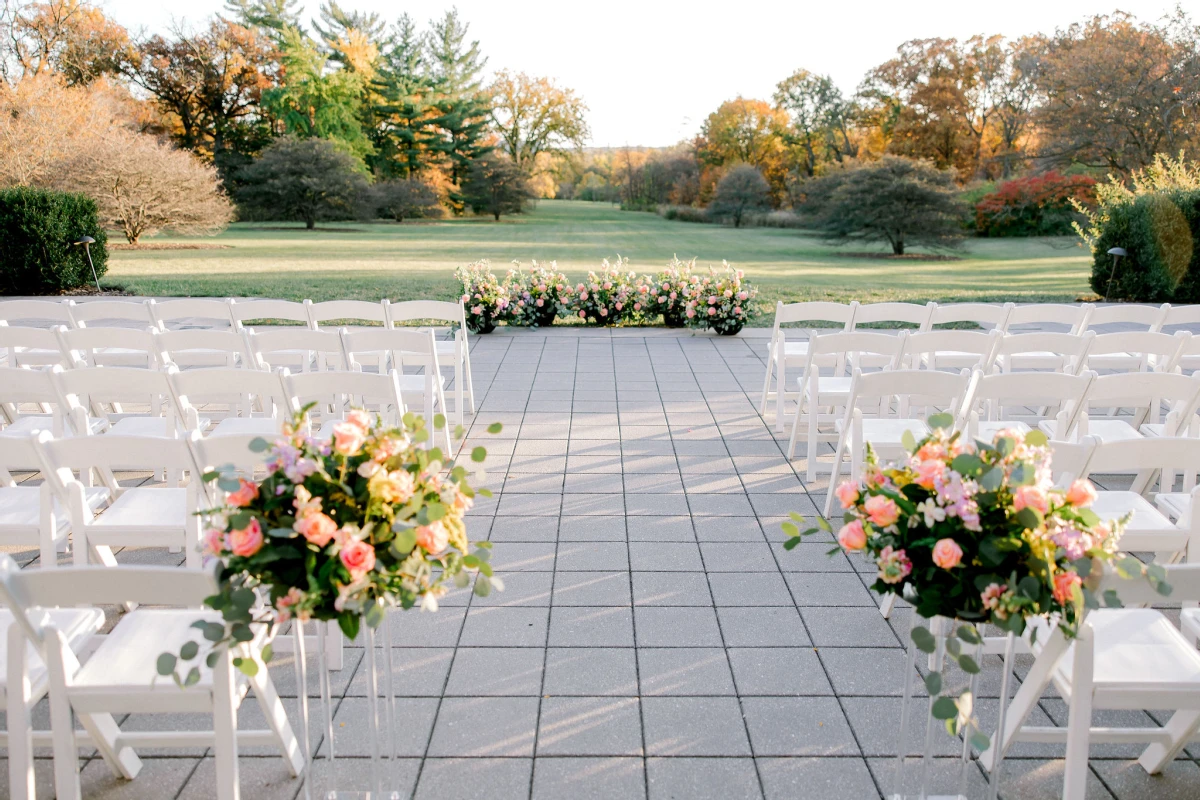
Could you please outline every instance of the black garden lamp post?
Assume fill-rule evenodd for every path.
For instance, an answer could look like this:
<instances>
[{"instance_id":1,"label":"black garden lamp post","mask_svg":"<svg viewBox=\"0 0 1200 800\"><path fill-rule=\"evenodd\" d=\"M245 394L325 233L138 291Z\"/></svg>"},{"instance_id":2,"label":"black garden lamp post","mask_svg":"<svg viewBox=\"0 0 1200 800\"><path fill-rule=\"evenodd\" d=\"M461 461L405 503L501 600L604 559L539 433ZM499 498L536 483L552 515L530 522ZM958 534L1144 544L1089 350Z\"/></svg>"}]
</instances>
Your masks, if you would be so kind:
<instances>
[{"instance_id":1,"label":"black garden lamp post","mask_svg":"<svg viewBox=\"0 0 1200 800\"><path fill-rule=\"evenodd\" d=\"M1124 248L1118 247L1114 247L1107 251L1109 255L1113 255L1113 266L1110 275L1110 279L1106 287L1105 298L1107 302L1109 293L1111 289L1111 284L1115 276L1115 271L1120 258L1127 256L1127 252Z\"/></svg>"},{"instance_id":2,"label":"black garden lamp post","mask_svg":"<svg viewBox=\"0 0 1200 800\"><path fill-rule=\"evenodd\" d=\"M95 243L95 239L89 235L84 235L77 240L73 242L73 245L84 245L86 256L92 271L94 279L98 292L102 292L90 253L90 244Z\"/></svg>"}]
</instances>

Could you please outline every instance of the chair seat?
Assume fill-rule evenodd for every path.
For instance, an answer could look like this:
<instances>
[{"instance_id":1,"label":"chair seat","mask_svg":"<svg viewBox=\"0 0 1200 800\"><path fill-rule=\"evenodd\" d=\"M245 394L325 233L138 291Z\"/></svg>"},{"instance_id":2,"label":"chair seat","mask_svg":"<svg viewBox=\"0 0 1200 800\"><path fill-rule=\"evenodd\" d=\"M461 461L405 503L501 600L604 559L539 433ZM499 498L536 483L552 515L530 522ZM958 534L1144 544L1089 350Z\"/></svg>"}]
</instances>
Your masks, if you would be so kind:
<instances>
[{"instance_id":1,"label":"chair seat","mask_svg":"<svg viewBox=\"0 0 1200 800\"><path fill-rule=\"evenodd\" d=\"M416 375L404 374L399 376L399 385L402 395L406 395L412 393L423 394L426 386L426 377L423 375ZM443 377L441 382L444 389L448 381Z\"/></svg>"},{"instance_id":2,"label":"chair seat","mask_svg":"<svg viewBox=\"0 0 1200 800\"><path fill-rule=\"evenodd\" d=\"M92 352L92 360L98 366L114 366L147 367L151 364L150 354L142 350L123 348L98 348Z\"/></svg>"},{"instance_id":3,"label":"chair seat","mask_svg":"<svg viewBox=\"0 0 1200 800\"><path fill-rule=\"evenodd\" d=\"M817 382L818 386L817 390L819 395L823 399L834 399L842 397L848 397L851 383L853 379L849 377L818 377ZM811 383L806 383L801 385L802 377L797 377L797 384L807 398L811 390Z\"/></svg>"},{"instance_id":4,"label":"chair seat","mask_svg":"<svg viewBox=\"0 0 1200 800\"><path fill-rule=\"evenodd\" d=\"M1147 438L1161 438L1164 434L1165 428L1165 424L1161 423L1146 423L1139 427L1140 433Z\"/></svg>"},{"instance_id":5,"label":"chair seat","mask_svg":"<svg viewBox=\"0 0 1200 800\"><path fill-rule=\"evenodd\" d=\"M1200 642L1200 608L1183 608L1180 613L1180 623L1181 633L1190 641L1194 643Z\"/></svg>"},{"instance_id":6,"label":"chair seat","mask_svg":"<svg viewBox=\"0 0 1200 800\"><path fill-rule=\"evenodd\" d=\"M1098 418L1089 418L1087 425L1087 435L1095 437L1104 443L1145 438L1140 432L1127 422L1122 420Z\"/></svg>"},{"instance_id":7,"label":"chair seat","mask_svg":"<svg viewBox=\"0 0 1200 800\"><path fill-rule=\"evenodd\" d=\"M7 541L13 536L21 535L36 536L40 527L41 487L20 485L13 487L0 487L0 541ZM87 487L85 491L85 498L91 511L95 512L106 502L110 494L106 487ZM54 498L56 529L54 533L56 537L69 529L69 517Z\"/></svg>"},{"instance_id":8,"label":"chair seat","mask_svg":"<svg viewBox=\"0 0 1200 800\"><path fill-rule=\"evenodd\" d=\"M1121 370L1126 371L1140 369L1142 362L1142 357L1137 354L1123 353L1111 353L1089 356L1087 360L1089 369Z\"/></svg>"},{"instance_id":9,"label":"chair seat","mask_svg":"<svg viewBox=\"0 0 1200 800\"><path fill-rule=\"evenodd\" d=\"M189 516L187 504L187 490L183 488L162 488L136 487L125 490L89 527L89 537L93 535L90 531L108 528L139 530L148 532L181 530L186 527Z\"/></svg>"},{"instance_id":10,"label":"chair seat","mask_svg":"<svg viewBox=\"0 0 1200 800\"><path fill-rule=\"evenodd\" d=\"M1116 519L1132 511L1132 516L1126 528L1126 537L1145 532L1154 533L1187 534L1178 528L1146 499L1138 493L1129 491L1099 491L1091 509L1103 520ZM1122 549L1138 549L1136 542L1127 542L1122 538Z\"/></svg>"},{"instance_id":11,"label":"chair seat","mask_svg":"<svg viewBox=\"0 0 1200 800\"><path fill-rule=\"evenodd\" d=\"M1162 613L1153 609L1101 609L1091 612L1088 618L1095 633L1094 685L1096 691L1144 692L1139 702L1160 704L1123 706L1135 708L1176 708L1177 697L1157 696L1162 692L1200 692L1200 654ZM1070 644L1066 656L1060 659L1055 669L1055 679L1061 688L1070 686L1074 644Z\"/></svg>"},{"instance_id":12,"label":"chair seat","mask_svg":"<svg viewBox=\"0 0 1200 800\"><path fill-rule=\"evenodd\" d=\"M113 423L107 435L112 436L134 436L145 437L174 438L177 431L177 422L175 417L143 416L128 416L120 419ZM200 418L200 430L205 429L211 421L206 418Z\"/></svg>"},{"instance_id":13,"label":"chair seat","mask_svg":"<svg viewBox=\"0 0 1200 800\"><path fill-rule=\"evenodd\" d=\"M63 634L71 650L78 651L88 639L100 630L105 622L104 612L98 608L64 608L45 610L53 626ZM27 642L26 659L29 666L30 682L33 688L35 697L43 690L47 677L45 665L33 645ZM0 663L7 664L8 628L15 621L9 609L0 608ZM7 687L7 674L5 670L0 676L0 686Z\"/></svg>"},{"instance_id":14,"label":"chair seat","mask_svg":"<svg viewBox=\"0 0 1200 800\"><path fill-rule=\"evenodd\" d=\"M998 432L1008 429L1014 430L1027 434L1031 429L1029 425L1024 422L1016 420L981 420L978 424L977 438L986 442L992 442ZM1043 427L1044 421L1039 423L1039 430ZM1049 435L1051 431L1044 431Z\"/></svg>"},{"instance_id":15,"label":"chair seat","mask_svg":"<svg viewBox=\"0 0 1200 800\"><path fill-rule=\"evenodd\" d=\"M1190 493L1178 492L1166 492L1155 495L1155 504L1161 512L1170 518L1178 520L1186 516L1190 506L1191 497Z\"/></svg>"},{"instance_id":16,"label":"chair seat","mask_svg":"<svg viewBox=\"0 0 1200 800\"><path fill-rule=\"evenodd\" d=\"M269 417L229 417L219 421L213 429L206 436L213 437L240 435L258 435L269 438L279 435L283 421Z\"/></svg>"},{"instance_id":17,"label":"chair seat","mask_svg":"<svg viewBox=\"0 0 1200 800\"><path fill-rule=\"evenodd\" d=\"M35 431L44 430L54 432L54 418L52 414L30 414L20 416L17 420L0 430L0 436L18 436L24 438L31 436ZM89 416L88 421L91 434L103 433L107 428L109 424L106 418ZM66 435L71 435L68 428Z\"/></svg>"}]
</instances>

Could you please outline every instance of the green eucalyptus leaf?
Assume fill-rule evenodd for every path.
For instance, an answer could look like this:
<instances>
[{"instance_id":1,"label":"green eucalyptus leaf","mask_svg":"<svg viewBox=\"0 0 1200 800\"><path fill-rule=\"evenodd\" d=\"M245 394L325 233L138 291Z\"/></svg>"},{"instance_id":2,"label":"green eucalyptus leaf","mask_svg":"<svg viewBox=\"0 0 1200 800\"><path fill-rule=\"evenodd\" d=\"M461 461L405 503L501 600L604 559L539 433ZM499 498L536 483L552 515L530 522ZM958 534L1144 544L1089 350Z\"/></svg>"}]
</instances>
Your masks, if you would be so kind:
<instances>
[{"instance_id":1,"label":"green eucalyptus leaf","mask_svg":"<svg viewBox=\"0 0 1200 800\"><path fill-rule=\"evenodd\" d=\"M982 753L988 750L991 744L990 737L980 731L972 733L969 740L972 747L977 751Z\"/></svg>"},{"instance_id":2,"label":"green eucalyptus leaf","mask_svg":"<svg viewBox=\"0 0 1200 800\"><path fill-rule=\"evenodd\" d=\"M180 648L180 658L186 661L194 659L198 655L199 645L196 641L188 641Z\"/></svg>"},{"instance_id":3,"label":"green eucalyptus leaf","mask_svg":"<svg viewBox=\"0 0 1200 800\"><path fill-rule=\"evenodd\" d=\"M162 676L173 675L177 662L177 657L173 654L164 652L158 656L156 666L158 674Z\"/></svg>"},{"instance_id":4,"label":"green eucalyptus leaf","mask_svg":"<svg viewBox=\"0 0 1200 800\"><path fill-rule=\"evenodd\" d=\"M941 672L932 671L926 676L924 682L928 693L932 696L940 694L943 682Z\"/></svg>"},{"instance_id":5,"label":"green eucalyptus leaf","mask_svg":"<svg viewBox=\"0 0 1200 800\"><path fill-rule=\"evenodd\" d=\"M498 434L502 431L503 427L502 423L498 422L494 422L487 427L488 433L493 434Z\"/></svg>"},{"instance_id":6,"label":"green eucalyptus leaf","mask_svg":"<svg viewBox=\"0 0 1200 800\"><path fill-rule=\"evenodd\" d=\"M258 674L259 668L257 661L250 658L244 658L237 661L236 668L248 677L254 677Z\"/></svg>"},{"instance_id":7,"label":"green eucalyptus leaf","mask_svg":"<svg viewBox=\"0 0 1200 800\"><path fill-rule=\"evenodd\" d=\"M192 667L189 671L183 683L184 687L190 687L195 685L199 682L201 675L199 667Z\"/></svg>"},{"instance_id":8,"label":"green eucalyptus leaf","mask_svg":"<svg viewBox=\"0 0 1200 800\"><path fill-rule=\"evenodd\" d=\"M911 635L912 640L915 645L921 652L927 653L933 653L936 648L936 642L932 633L926 628L918 626L912 630Z\"/></svg>"},{"instance_id":9,"label":"green eucalyptus leaf","mask_svg":"<svg viewBox=\"0 0 1200 800\"><path fill-rule=\"evenodd\" d=\"M957 717L958 713L958 709L954 699L950 697L940 697L933 703L932 710L932 715L935 719L944 720L948 720Z\"/></svg>"},{"instance_id":10,"label":"green eucalyptus leaf","mask_svg":"<svg viewBox=\"0 0 1200 800\"><path fill-rule=\"evenodd\" d=\"M1049 440L1045 433L1040 430L1034 429L1025 434L1025 443L1030 446L1037 447L1041 447L1047 445Z\"/></svg>"},{"instance_id":11,"label":"green eucalyptus leaf","mask_svg":"<svg viewBox=\"0 0 1200 800\"><path fill-rule=\"evenodd\" d=\"M932 415L927 419L928 426L932 429L938 429L947 430L953 427L954 423L954 415L945 412Z\"/></svg>"},{"instance_id":12,"label":"green eucalyptus leaf","mask_svg":"<svg viewBox=\"0 0 1200 800\"><path fill-rule=\"evenodd\" d=\"M958 664L963 671L969 674L977 674L980 672L980 668L976 661L970 655L961 655L958 659Z\"/></svg>"},{"instance_id":13,"label":"green eucalyptus leaf","mask_svg":"<svg viewBox=\"0 0 1200 800\"><path fill-rule=\"evenodd\" d=\"M964 624L959 626L957 630L957 634L958 638L972 645L978 645L981 641L978 631L973 626Z\"/></svg>"},{"instance_id":14,"label":"green eucalyptus leaf","mask_svg":"<svg viewBox=\"0 0 1200 800\"><path fill-rule=\"evenodd\" d=\"M487 456L487 449L481 446L476 446L471 453L471 460L477 463L485 461Z\"/></svg>"},{"instance_id":15,"label":"green eucalyptus leaf","mask_svg":"<svg viewBox=\"0 0 1200 800\"><path fill-rule=\"evenodd\" d=\"M256 437L250 441L248 446L250 451L256 453L263 453L271 447L270 443L263 437Z\"/></svg>"}]
</instances>

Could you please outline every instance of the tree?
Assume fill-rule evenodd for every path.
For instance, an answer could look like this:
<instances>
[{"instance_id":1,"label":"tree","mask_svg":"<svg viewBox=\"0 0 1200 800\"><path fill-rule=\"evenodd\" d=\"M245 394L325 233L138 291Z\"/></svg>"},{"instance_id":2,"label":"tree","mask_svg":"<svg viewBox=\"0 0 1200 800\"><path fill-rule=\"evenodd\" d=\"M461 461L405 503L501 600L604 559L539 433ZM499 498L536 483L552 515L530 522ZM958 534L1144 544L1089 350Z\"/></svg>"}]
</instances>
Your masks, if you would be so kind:
<instances>
[{"instance_id":1,"label":"tree","mask_svg":"<svg viewBox=\"0 0 1200 800\"><path fill-rule=\"evenodd\" d=\"M335 0L327 0L319 9L320 19L313 19L313 27L330 52L331 60L342 64L346 69L369 78L375 74L375 65L384 38L385 26L378 13L344 11Z\"/></svg>"},{"instance_id":2,"label":"tree","mask_svg":"<svg viewBox=\"0 0 1200 800\"><path fill-rule=\"evenodd\" d=\"M447 200L456 211L462 208L463 199L456 189L462 184L473 163L493 149L488 140L491 103L482 87L483 71L487 61L481 54L478 40L468 40L469 25L462 22L456 9L451 8L440 21L431 21L430 30L424 40L424 65L431 88L429 105L431 110L430 124L442 131L433 141L435 151L443 160L452 187Z\"/></svg>"},{"instance_id":3,"label":"tree","mask_svg":"<svg viewBox=\"0 0 1200 800\"><path fill-rule=\"evenodd\" d=\"M705 120L696 143L697 156L702 163L718 168L744 163L759 168L771 187L773 205L781 204L786 193L786 150L783 137L788 124L787 113L763 101L739 97L724 103ZM712 185L711 172L708 185Z\"/></svg>"},{"instance_id":4,"label":"tree","mask_svg":"<svg viewBox=\"0 0 1200 800\"><path fill-rule=\"evenodd\" d=\"M344 219L353 217L367 189L367 183L355 158L332 142L317 138L303 139L285 135L276 140L242 174L243 185L238 193L238 199L255 215L267 219L302 220L310 231L318 219Z\"/></svg>"},{"instance_id":5,"label":"tree","mask_svg":"<svg viewBox=\"0 0 1200 800\"><path fill-rule=\"evenodd\" d=\"M433 121L438 114L433 79L428 75L422 46L411 18L405 13L394 24L372 85L371 123L369 133L375 152L368 160L376 175L409 178L433 166L443 146L449 144Z\"/></svg>"},{"instance_id":6,"label":"tree","mask_svg":"<svg viewBox=\"0 0 1200 800\"><path fill-rule=\"evenodd\" d=\"M246 28L259 31L274 37L289 28L299 28L301 24L300 0L226 0L226 12L236 23Z\"/></svg>"},{"instance_id":7,"label":"tree","mask_svg":"<svg viewBox=\"0 0 1200 800\"><path fill-rule=\"evenodd\" d=\"M4 32L0 46L0 76L13 83L21 77L57 73L68 85L86 84L103 75L116 75L131 56L132 46L126 29L106 16L99 8L80 0L46 0L42 3L23 0L0 0L0 31Z\"/></svg>"},{"instance_id":8,"label":"tree","mask_svg":"<svg viewBox=\"0 0 1200 800\"><path fill-rule=\"evenodd\" d=\"M505 70L498 73L491 86L493 102L492 115L503 149L518 168L531 175L534 171L536 158L542 153L554 154L564 152L568 146L582 147L590 132L585 118L587 107L572 90L559 87L547 78L535 78L523 73L513 74Z\"/></svg>"},{"instance_id":9,"label":"tree","mask_svg":"<svg viewBox=\"0 0 1200 800\"><path fill-rule=\"evenodd\" d=\"M804 218L831 241L863 240L889 242L895 255L903 255L907 246L953 247L961 240L961 223L965 210L957 196L952 171L939 169L928 162L887 155L880 161L846 169L816 179L807 185L807 199L799 210Z\"/></svg>"},{"instance_id":10,"label":"tree","mask_svg":"<svg viewBox=\"0 0 1200 800\"><path fill-rule=\"evenodd\" d=\"M800 166L805 176L814 177L818 163L831 161L842 162L845 157L856 157L859 147L851 141L850 132L855 104L846 100L830 76L819 76L801 68L777 85L774 100L776 105L788 113L791 122L786 141L802 148L803 156Z\"/></svg>"},{"instance_id":11,"label":"tree","mask_svg":"<svg viewBox=\"0 0 1200 800\"><path fill-rule=\"evenodd\" d=\"M107 227L121 229L129 243L137 244L141 236L164 230L187 234L214 233L224 228L233 218L233 207L222 190L215 169L201 162L191 153L176 149L145 134L117 131L103 138L95 138L72 159L58 170L53 183L59 190L85 193L96 201L102 221Z\"/></svg>"},{"instance_id":12,"label":"tree","mask_svg":"<svg viewBox=\"0 0 1200 800\"><path fill-rule=\"evenodd\" d=\"M440 216L441 208L437 194L433 187L418 179L410 178L385 181L374 184L371 189L371 203L376 213L382 216L391 217L399 222L406 218L421 218L435 216Z\"/></svg>"},{"instance_id":13,"label":"tree","mask_svg":"<svg viewBox=\"0 0 1200 800\"><path fill-rule=\"evenodd\" d=\"M512 161L492 152L474 163L463 186L463 193L466 201L476 213L490 213L498 222L502 214L521 213L530 195L525 174Z\"/></svg>"},{"instance_id":14,"label":"tree","mask_svg":"<svg viewBox=\"0 0 1200 800\"><path fill-rule=\"evenodd\" d=\"M718 217L732 218L735 228L739 228L747 212L762 210L770 207L770 187L760 171L754 166L744 164L733 168L725 173L717 184L714 197L709 207L710 213Z\"/></svg>"},{"instance_id":15,"label":"tree","mask_svg":"<svg viewBox=\"0 0 1200 800\"><path fill-rule=\"evenodd\" d=\"M1123 175L1151 163L1157 153L1200 152L1200 129L1194 117L1200 109L1200 31L1181 12L1161 26L1144 24L1123 13L1096 17L1058 32L1049 42L1038 80L1046 99L1036 115L1043 132L1037 156L1052 163L1077 163L1107 168Z\"/></svg>"}]
</instances>

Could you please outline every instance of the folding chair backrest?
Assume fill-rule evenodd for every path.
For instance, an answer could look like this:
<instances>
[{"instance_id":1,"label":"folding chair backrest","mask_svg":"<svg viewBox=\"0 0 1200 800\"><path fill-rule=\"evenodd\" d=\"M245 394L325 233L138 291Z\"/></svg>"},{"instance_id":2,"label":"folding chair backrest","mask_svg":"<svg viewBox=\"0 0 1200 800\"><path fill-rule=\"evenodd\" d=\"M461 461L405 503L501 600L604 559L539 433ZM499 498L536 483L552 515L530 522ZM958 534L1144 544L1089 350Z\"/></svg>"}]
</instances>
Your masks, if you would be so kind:
<instances>
[{"instance_id":1,"label":"folding chair backrest","mask_svg":"<svg viewBox=\"0 0 1200 800\"><path fill-rule=\"evenodd\" d=\"M77 302L72 308L71 312L77 327L105 327L105 323L134 323L136 328L143 329L147 326L158 326L152 310L155 300L137 301L99 301Z\"/></svg>"},{"instance_id":2,"label":"folding chair backrest","mask_svg":"<svg viewBox=\"0 0 1200 800\"><path fill-rule=\"evenodd\" d=\"M19 350L26 349L60 351L61 343L55 330L49 328L18 326L9 326L0 321L0 350L8 350L10 354ZM11 360L9 364L14 365Z\"/></svg>"},{"instance_id":3,"label":"folding chair backrest","mask_svg":"<svg viewBox=\"0 0 1200 800\"><path fill-rule=\"evenodd\" d=\"M894 407L897 417L909 417L915 408L944 409L957 416L964 403L965 396L970 384L970 373L965 370L960 374L920 370L889 370L881 372L865 373L856 370L851 387L849 405L853 406L865 402L884 401L880 406L880 416L889 416L890 398L899 400Z\"/></svg>"},{"instance_id":4,"label":"folding chair backrest","mask_svg":"<svg viewBox=\"0 0 1200 800\"><path fill-rule=\"evenodd\" d=\"M436 343L432 330L396 329L370 329L358 331L343 329L341 335L343 351L350 369L354 369L358 363L354 354L386 352L391 353L392 365L397 369L406 362L418 365L430 365L437 366Z\"/></svg>"},{"instance_id":5,"label":"folding chair backrest","mask_svg":"<svg viewBox=\"0 0 1200 800\"><path fill-rule=\"evenodd\" d=\"M309 306L310 319L313 327L320 327L321 323L333 321L362 321L383 323L385 327L390 327L390 318L388 312L389 301L385 299L380 302L372 302L356 300L337 300L314 303Z\"/></svg>"},{"instance_id":6,"label":"folding chair backrest","mask_svg":"<svg viewBox=\"0 0 1200 800\"><path fill-rule=\"evenodd\" d=\"M1200 305L1173 305L1169 304L1162 324L1162 329L1171 329L1175 326L1200 324Z\"/></svg>"},{"instance_id":7,"label":"folding chair backrest","mask_svg":"<svg viewBox=\"0 0 1200 800\"><path fill-rule=\"evenodd\" d=\"M1200 563L1176 563L1161 565L1165 572L1165 581L1172 589L1169 597L1164 598L1144 576L1134 574L1128 577L1122 577L1113 570L1106 569L1095 592L1099 596L1110 589L1115 590L1123 605L1127 607L1149 606L1167 603L1174 605L1200 603Z\"/></svg>"},{"instance_id":8,"label":"folding chair backrest","mask_svg":"<svg viewBox=\"0 0 1200 800\"><path fill-rule=\"evenodd\" d=\"M1191 376L1174 373L1149 372L1145 373L1124 373L1099 376L1093 382L1086 397L1088 407L1111 408L1150 408L1152 417L1156 417L1159 404L1165 404L1183 415L1194 410L1200 398L1200 373Z\"/></svg>"},{"instance_id":9,"label":"folding chair backrest","mask_svg":"<svg viewBox=\"0 0 1200 800\"><path fill-rule=\"evenodd\" d=\"M983 303L954 303L950 304L937 304L933 311L930 324L935 327L939 325L964 322L973 322L983 325L991 325L994 329L1002 331L1006 329L1009 315L1015 304L1007 303L1002 305Z\"/></svg>"},{"instance_id":10,"label":"folding chair backrest","mask_svg":"<svg viewBox=\"0 0 1200 800\"><path fill-rule=\"evenodd\" d=\"M84 485L94 485L91 476L93 470L103 483L116 487L112 477L117 471L155 471L163 469L181 472L193 469L193 465L186 438L143 437L139 436L78 436L55 439L49 432L43 431L38 434L36 445L45 471L53 474L52 485L59 489L75 481L74 473L78 473Z\"/></svg>"},{"instance_id":11,"label":"folding chair backrest","mask_svg":"<svg viewBox=\"0 0 1200 800\"><path fill-rule=\"evenodd\" d=\"M904 349L904 358L910 359L913 367L918 369L923 356L929 356L928 363L930 369L937 369L935 356L939 352L952 352L978 355L979 359L976 365L986 370L990 367L993 353L1002 334L997 330L987 332L954 330L936 330L910 333L906 338ZM958 373L961 366L953 370Z\"/></svg>"},{"instance_id":12,"label":"folding chair backrest","mask_svg":"<svg viewBox=\"0 0 1200 800\"><path fill-rule=\"evenodd\" d=\"M1161 329L1171 308L1170 304L1159 305L1131 304L1096 305L1090 312L1086 325L1090 329L1100 325L1116 324L1137 325L1143 331L1156 332Z\"/></svg>"},{"instance_id":13,"label":"folding chair backrest","mask_svg":"<svg viewBox=\"0 0 1200 800\"><path fill-rule=\"evenodd\" d=\"M308 308L313 302L307 299L299 303L291 301L264 299L244 300L230 299L229 304L230 312L234 320L245 325L251 320L280 320L303 323L307 328L312 326Z\"/></svg>"},{"instance_id":14,"label":"folding chair backrest","mask_svg":"<svg viewBox=\"0 0 1200 800\"><path fill-rule=\"evenodd\" d=\"M195 461L195 467L201 474L205 471L230 465L243 474L250 476L257 470L264 467L269 455L269 451L255 452L249 445L261 436L246 434L237 434L228 436L197 438L191 441L191 448Z\"/></svg>"},{"instance_id":15,"label":"folding chair backrest","mask_svg":"<svg viewBox=\"0 0 1200 800\"><path fill-rule=\"evenodd\" d=\"M71 313L73 301L67 300L56 301L48 300L0 300L0 319L12 325L19 322L61 325L74 327L75 323Z\"/></svg>"},{"instance_id":16,"label":"folding chair backrest","mask_svg":"<svg viewBox=\"0 0 1200 800\"><path fill-rule=\"evenodd\" d=\"M417 300L391 303L387 306L389 319L392 324L403 322L430 320L436 322L443 322L465 326L465 312L461 302Z\"/></svg>"},{"instance_id":17,"label":"folding chair backrest","mask_svg":"<svg viewBox=\"0 0 1200 800\"><path fill-rule=\"evenodd\" d=\"M995 353L996 360L1006 357L1033 354L1051 353L1063 357L1062 368L1053 370L1075 373L1081 372L1095 334L1092 330L1080 335L1056 332L1042 332L1007 334L998 342Z\"/></svg>"},{"instance_id":18,"label":"folding chair backrest","mask_svg":"<svg viewBox=\"0 0 1200 800\"><path fill-rule=\"evenodd\" d=\"M1009 417L1003 413L1003 409L1014 406L1029 407L1058 407L1069 406L1076 411L1095 377L1095 372L1087 371L1080 375L1046 372L1029 372L986 374L978 377L971 400L973 408L986 410L988 419L996 420Z\"/></svg>"},{"instance_id":19,"label":"folding chair backrest","mask_svg":"<svg viewBox=\"0 0 1200 800\"><path fill-rule=\"evenodd\" d=\"M899 302L885 302L859 305L855 313L854 324L856 328L860 325L889 322L899 322L914 325L920 330L928 330L930 325L935 303L930 303L923 305Z\"/></svg>"},{"instance_id":20,"label":"folding chair backrest","mask_svg":"<svg viewBox=\"0 0 1200 800\"><path fill-rule=\"evenodd\" d=\"M95 366L98 351L109 350L132 351L138 353L145 353L147 364L152 367L158 366L157 347L154 338L155 329L151 327L140 329L134 328L104 327L68 329L60 326L57 330L61 347L70 357L76 366Z\"/></svg>"},{"instance_id":21,"label":"folding chair backrest","mask_svg":"<svg viewBox=\"0 0 1200 800\"><path fill-rule=\"evenodd\" d=\"M1055 440L1049 441L1047 446L1051 449L1051 469L1053 473L1055 485L1062 487L1068 486L1076 479L1087 474L1088 463L1095 444L1094 438L1089 438L1080 443Z\"/></svg>"},{"instance_id":22,"label":"folding chair backrest","mask_svg":"<svg viewBox=\"0 0 1200 800\"><path fill-rule=\"evenodd\" d=\"M172 363L186 365L189 361L189 355L210 354L214 352L224 352L235 356L243 366L253 366L248 349L245 331L238 322L226 330L214 329L185 329L160 331L155 334L157 356L162 364Z\"/></svg>"},{"instance_id":23,"label":"folding chair backrest","mask_svg":"<svg viewBox=\"0 0 1200 800\"><path fill-rule=\"evenodd\" d=\"M259 369L270 369L295 360L297 353L311 353L316 355L315 363L318 369L327 364L341 365L343 360L342 341L336 329L308 329L296 327L264 327L249 329L247 333L249 348Z\"/></svg>"},{"instance_id":24,"label":"folding chair backrest","mask_svg":"<svg viewBox=\"0 0 1200 800\"><path fill-rule=\"evenodd\" d=\"M56 414L64 412L61 406L61 397L51 375L62 371L61 367L56 366L42 369L11 367L0 367L0 415L10 424L22 415L21 406L33 404L53 406ZM53 426L61 429L61 420Z\"/></svg>"},{"instance_id":25,"label":"folding chair backrest","mask_svg":"<svg viewBox=\"0 0 1200 800\"><path fill-rule=\"evenodd\" d=\"M397 424L405 411L397 370L381 373L349 372L330 372L287 375L284 382L288 389L293 411L298 411L306 404L316 401L322 404L331 400L336 415L341 418L352 408L366 408L374 414L378 412L387 424Z\"/></svg>"},{"instance_id":26,"label":"folding chair backrest","mask_svg":"<svg viewBox=\"0 0 1200 800\"><path fill-rule=\"evenodd\" d=\"M286 390L283 385L281 373L276 371L250 370L218 367L207 369L180 371L169 374L168 380L177 407L181 413L196 412L201 405L222 404L228 406L228 413L235 414L242 409L246 398L260 398L264 411L274 416L286 412L288 406ZM204 414L210 414L212 410L206 408Z\"/></svg>"},{"instance_id":27,"label":"folding chair backrest","mask_svg":"<svg viewBox=\"0 0 1200 800\"><path fill-rule=\"evenodd\" d=\"M149 405L153 408L163 402L172 403L167 374L161 371L122 367L94 367L63 371L54 376L63 398L90 413L102 414L102 406L112 403L133 403Z\"/></svg>"},{"instance_id":28,"label":"folding chair backrest","mask_svg":"<svg viewBox=\"0 0 1200 800\"><path fill-rule=\"evenodd\" d=\"M158 326L165 330L183 329L188 330L200 327L209 328L215 327L214 323L223 328L231 328L234 323L228 299L196 298L184 298L171 300L157 301L151 308Z\"/></svg>"},{"instance_id":29,"label":"folding chair backrest","mask_svg":"<svg viewBox=\"0 0 1200 800\"><path fill-rule=\"evenodd\" d=\"M840 327L846 331L852 330L856 311L859 306L856 300L846 304L830 302L804 302L785 304L780 301L776 304L775 319L775 329L784 324L804 322L809 323L820 322L836 323L828 327Z\"/></svg>"},{"instance_id":30,"label":"folding chair backrest","mask_svg":"<svg viewBox=\"0 0 1200 800\"><path fill-rule=\"evenodd\" d=\"M905 347L908 332L902 331L898 334L880 333L855 330L854 331L819 334L813 330L809 337L809 352L811 356L828 355L840 355L853 364L860 355L867 354L885 356L898 360Z\"/></svg>"},{"instance_id":31,"label":"folding chair backrest","mask_svg":"<svg viewBox=\"0 0 1200 800\"><path fill-rule=\"evenodd\" d=\"M1086 330L1089 316L1094 306L1087 304L1078 305L1070 304L1033 304L1015 305L1010 312L1006 330L1011 330L1014 326L1030 324L1064 326L1069 328L1069 332L1078 334Z\"/></svg>"},{"instance_id":32,"label":"folding chair backrest","mask_svg":"<svg viewBox=\"0 0 1200 800\"><path fill-rule=\"evenodd\" d=\"M1180 437L1161 437L1098 442L1092 437L1086 437L1094 443L1087 467L1088 474L1128 473L1132 471L1163 470L1179 470L1193 474L1200 472L1200 439Z\"/></svg>"},{"instance_id":33,"label":"folding chair backrest","mask_svg":"<svg viewBox=\"0 0 1200 800\"><path fill-rule=\"evenodd\" d=\"M1179 359L1183 355L1193 337L1190 331L1179 331L1174 334L1144 331L1128 331L1096 335L1088 351L1089 357L1121 353L1127 353L1145 356L1155 356L1155 371L1169 371L1174 369ZM1149 365L1147 360L1143 366Z\"/></svg>"}]
</instances>

